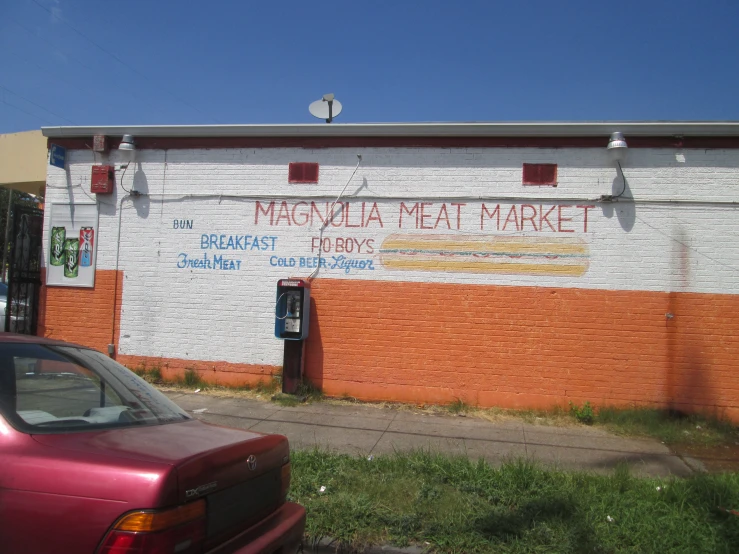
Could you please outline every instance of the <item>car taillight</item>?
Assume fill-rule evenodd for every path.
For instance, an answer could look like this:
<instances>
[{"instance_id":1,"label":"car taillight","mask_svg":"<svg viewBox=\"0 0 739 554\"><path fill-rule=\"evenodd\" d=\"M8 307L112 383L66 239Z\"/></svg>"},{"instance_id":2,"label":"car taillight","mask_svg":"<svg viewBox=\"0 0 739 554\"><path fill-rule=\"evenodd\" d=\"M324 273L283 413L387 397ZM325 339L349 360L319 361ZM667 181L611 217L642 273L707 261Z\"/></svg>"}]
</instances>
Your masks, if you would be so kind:
<instances>
[{"instance_id":1,"label":"car taillight","mask_svg":"<svg viewBox=\"0 0 739 554\"><path fill-rule=\"evenodd\" d=\"M178 507L161 511L145 510L131 512L121 517L106 536L98 550L98 554L187 554L201 551L205 536L206 520L206 507L204 499Z\"/></svg>"},{"instance_id":2,"label":"car taillight","mask_svg":"<svg viewBox=\"0 0 739 554\"><path fill-rule=\"evenodd\" d=\"M287 463L282 466L281 471L281 499L285 500L290 486L291 478L291 463Z\"/></svg>"}]
</instances>

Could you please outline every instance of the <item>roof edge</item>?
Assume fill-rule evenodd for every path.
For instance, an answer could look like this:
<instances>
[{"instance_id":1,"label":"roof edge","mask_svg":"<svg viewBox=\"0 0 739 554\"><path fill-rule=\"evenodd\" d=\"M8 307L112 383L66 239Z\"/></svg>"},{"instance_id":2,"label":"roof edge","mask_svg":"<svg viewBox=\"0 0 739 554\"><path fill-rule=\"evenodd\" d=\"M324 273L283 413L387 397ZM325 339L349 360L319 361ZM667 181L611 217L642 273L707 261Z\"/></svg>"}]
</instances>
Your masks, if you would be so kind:
<instances>
[{"instance_id":1,"label":"roof edge","mask_svg":"<svg viewBox=\"0 0 739 554\"><path fill-rule=\"evenodd\" d=\"M204 125L153 125L41 127L44 137L59 138L90 137L95 135L118 136L129 134L139 137L393 137L437 136L442 137L578 137L607 136L618 130L627 136L739 136L739 121L653 121L633 122L604 121L600 122L507 122L485 123L478 122L464 123L380 123L312 124Z\"/></svg>"}]
</instances>

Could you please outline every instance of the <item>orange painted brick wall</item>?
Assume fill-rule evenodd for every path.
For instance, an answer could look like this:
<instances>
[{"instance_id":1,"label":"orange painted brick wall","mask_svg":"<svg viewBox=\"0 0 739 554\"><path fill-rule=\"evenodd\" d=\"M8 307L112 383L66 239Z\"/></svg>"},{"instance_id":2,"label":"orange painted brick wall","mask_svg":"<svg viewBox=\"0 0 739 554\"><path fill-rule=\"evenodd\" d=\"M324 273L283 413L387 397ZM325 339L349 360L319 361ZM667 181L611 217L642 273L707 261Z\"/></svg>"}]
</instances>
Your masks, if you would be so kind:
<instances>
[{"instance_id":1,"label":"orange painted brick wall","mask_svg":"<svg viewBox=\"0 0 739 554\"><path fill-rule=\"evenodd\" d=\"M116 285L116 270L96 270L94 288L49 287L42 285L39 302L39 322L37 331L40 336L77 343L94 348L104 353L108 353L108 346L114 338L117 347L123 282L122 272L118 272ZM45 275L42 275L42 282L45 282Z\"/></svg>"},{"instance_id":2,"label":"orange painted brick wall","mask_svg":"<svg viewBox=\"0 0 739 554\"><path fill-rule=\"evenodd\" d=\"M163 358L129 355L121 355L117 357L117 361L133 369L139 368L149 370L156 368L160 370L163 378L169 380L175 380L183 376L186 370L195 370L201 379L208 383L229 386L252 386L262 382L269 381L273 375L281 374L281 367L261 364L243 364L218 361L204 361L169 358Z\"/></svg>"},{"instance_id":3,"label":"orange painted brick wall","mask_svg":"<svg viewBox=\"0 0 739 554\"><path fill-rule=\"evenodd\" d=\"M717 411L739 422L739 296L729 295L519 287L474 286L418 283L318 280L313 285L310 335L307 346L306 374L329 394L362 398L419 402L449 402L457 398L476 406L543 407L588 401L597 405L653 405L685 410Z\"/></svg>"},{"instance_id":4,"label":"orange painted brick wall","mask_svg":"<svg viewBox=\"0 0 739 554\"><path fill-rule=\"evenodd\" d=\"M733 295L465 285L319 279L313 282L310 331L305 360L306 376L330 395L348 395L367 400L445 403L459 398L472 405L519 408L544 407L589 401L597 405L647 405L713 413L739 420L739 296ZM39 335L85 344L106 353L112 330L116 272L97 270L95 289L42 288ZM173 378L192 367L207 381L233 385L251 384L267 378L280 368L268 365L157 358L129 355L118 359L129 366L160 367L165 377ZM123 279L118 275L115 340L117 346Z\"/></svg>"}]
</instances>

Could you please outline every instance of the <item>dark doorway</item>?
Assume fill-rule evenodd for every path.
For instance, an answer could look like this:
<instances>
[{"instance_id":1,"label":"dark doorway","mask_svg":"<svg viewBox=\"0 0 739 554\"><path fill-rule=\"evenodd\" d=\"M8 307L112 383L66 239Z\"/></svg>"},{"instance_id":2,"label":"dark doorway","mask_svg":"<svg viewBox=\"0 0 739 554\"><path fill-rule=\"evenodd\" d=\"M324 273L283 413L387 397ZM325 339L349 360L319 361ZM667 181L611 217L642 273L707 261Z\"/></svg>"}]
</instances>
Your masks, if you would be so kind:
<instances>
[{"instance_id":1,"label":"dark doorway","mask_svg":"<svg viewBox=\"0 0 739 554\"><path fill-rule=\"evenodd\" d=\"M9 243L7 306L5 312L5 331L33 335L37 333L39 292L41 284L41 249L43 233L43 210L16 204L13 209L12 233Z\"/></svg>"}]
</instances>

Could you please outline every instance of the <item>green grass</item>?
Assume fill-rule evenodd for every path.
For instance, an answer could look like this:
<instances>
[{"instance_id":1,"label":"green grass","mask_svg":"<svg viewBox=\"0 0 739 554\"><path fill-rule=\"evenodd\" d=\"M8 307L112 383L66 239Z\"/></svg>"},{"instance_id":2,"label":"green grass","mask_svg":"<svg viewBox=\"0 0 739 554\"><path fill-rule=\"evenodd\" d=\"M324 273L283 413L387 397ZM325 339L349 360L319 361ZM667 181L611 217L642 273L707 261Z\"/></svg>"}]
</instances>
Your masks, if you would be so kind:
<instances>
[{"instance_id":1,"label":"green grass","mask_svg":"<svg viewBox=\"0 0 739 554\"><path fill-rule=\"evenodd\" d=\"M304 378L298 387L296 395L303 398L308 402L317 402L323 399L323 394L321 390L315 385L311 382Z\"/></svg>"},{"instance_id":2,"label":"green grass","mask_svg":"<svg viewBox=\"0 0 739 554\"><path fill-rule=\"evenodd\" d=\"M189 368L185 370L185 371L183 376L181 380L182 385L189 388L202 387L204 384L199 374L193 369Z\"/></svg>"},{"instance_id":3,"label":"green grass","mask_svg":"<svg viewBox=\"0 0 739 554\"><path fill-rule=\"evenodd\" d=\"M301 404L301 399L293 395L278 393L270 398L272 402L283 407L295 407Z\"/></svg>"},{"instance_id":4,"label":"green grass","mask_svg":"<svg viewBox=\"0 0 739 554\"><path fill-rule=\"evenodd\" d=\"M485 463L421 452L376 457L372 460L316 451L299 451L292 454L293 477L290 498L304 505L308 512L306 534L312 542L328 536L337 541L334 545L357 550L369 545L389 543L399 546L418 544L441 553L595 553L736 552L739 541L739 517L720 511L718 507L739 508L739 474L701 475L687 479L640 479L632 477L623 465L611 476L551 471L524 461L514 461L496 469Z\"/></svg>"},{"instance_id":5,"label":"green grass","mask_svg":"<svg viewBox=\"0 0 739 554\"><path fill-rule=\"evenodd\" d=\"M596 411L595 424L605 427L608 430L621 435L638 435L656 438L667 444L692 444L710 446L727 443L731 444L739 440L739 429L731 423L724 420L697 415L677 415L664 410L639 408L633 409L602 408Z\"/></svg>"},{"instance_id":6,"label":"green grass","mask_svg":"<svg viewBox=\"0 0 739 554\"><path fill-rule=\"evenodd\" d=\"M155 366L148 371L148 376L153 383L162 383L163 379L160 367Z\"/></svg>"},{"instance_id":7,"label":"green grass","mask_svg":"<svg viewBox=\"0 0 739 554\"><path fill-rule=\"evenodd\" d=\"M571 402L569 404L571 413L576 420L581 423L588 425L593 425L595 418L595 412L589 402L586 401L582 407L576 405Z\"/></svg>"},{"instance_id":8,"label":"green grass","mask_svg":"<svg viewBox=\"0 0 739 554\"><path fill-rule=\"evenodd\" d=\"M143 363L138 366L134 368L129 368L137 375L145 380L150 383L158 384L163 383L163 380L160 367L158 366L154 366L151 368L147 368L146 364Z\"/></svg>"},{"instance_id":9,"label":"green grass","mask_svg":"<svg viewBox=\"0 0 739 554\"><path fill-rule=\"evenodd\" d=\"M260 381L255 387L254 390L258 393L267 395L276 393L281 391L282 385L282 378L281 374L276 373L271 375L269 379L264 381Z\"/></svg>"},{"instance_id":10,"label":"green grass","mask_svg":"<svg viewBox=\"0 0 739 554\"><path fill-rule=\"evenodd\" d=\"M551 410L505 410L497 408L478 410L471 410L473 415L485 414L517 417L530 424L561 426L579 423L603 428L618 435L647 437L657 439L670 445L714 446L739 444L739 428L729 421L716 417L695 414L691 415L674 413L667 410L640 407L632 408L598 407L586 402L581 406L570 403L569 411L557 406ZM446 409L453 411L451 406Z\"/></svg>"},{"instance_id":11,"label":"green grass","mask_svg":"<svg viewBox=\"0 0 739 554\"><path fill-rule=\"evenodd\" d=\"M304 380L299 384L295 394L283 394L279 392L271 397L272 402L285 407L294 407L305 402L316 402L322 400L323 398L322 392L314 385L310 381ZM281 389L281 382L280 384L280 391Z\"/></svg>"},{"instance_id":12,"label":"green grass","mask_svg":"<svg viewBox=\"0 0 739 554\"><path fill-rule=\"evenodd\" d=\"M469 406L465 402L458 398L451 403L447 406L449 412L456 415L461 414L466 414L469 410Z\"/></svg>"}]
</instances>

